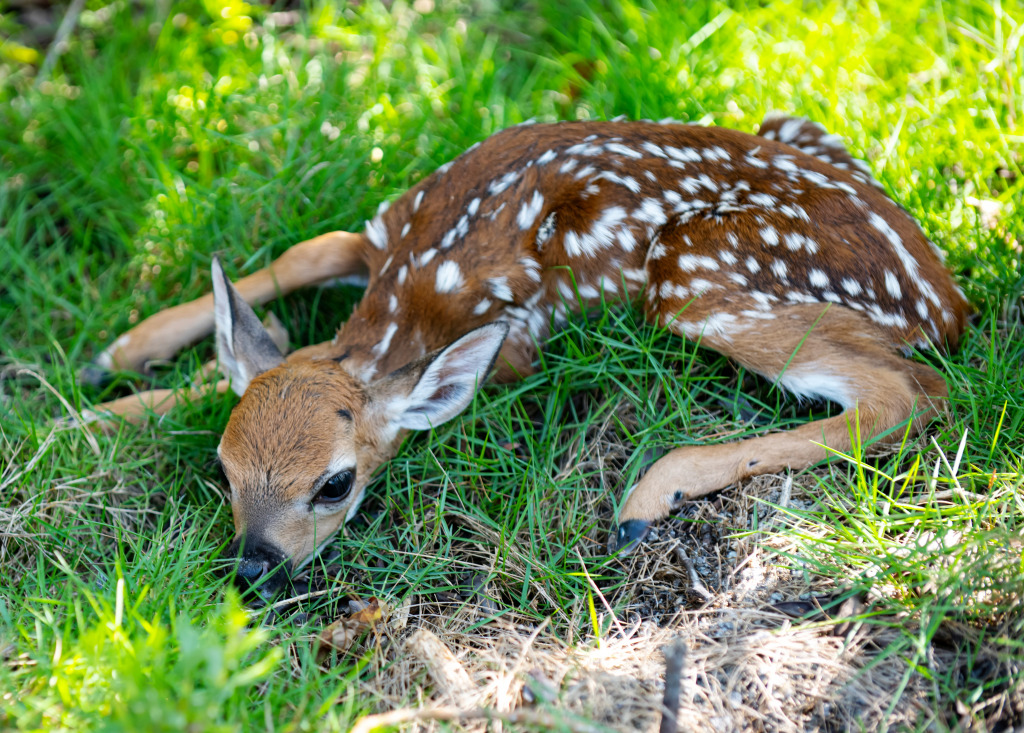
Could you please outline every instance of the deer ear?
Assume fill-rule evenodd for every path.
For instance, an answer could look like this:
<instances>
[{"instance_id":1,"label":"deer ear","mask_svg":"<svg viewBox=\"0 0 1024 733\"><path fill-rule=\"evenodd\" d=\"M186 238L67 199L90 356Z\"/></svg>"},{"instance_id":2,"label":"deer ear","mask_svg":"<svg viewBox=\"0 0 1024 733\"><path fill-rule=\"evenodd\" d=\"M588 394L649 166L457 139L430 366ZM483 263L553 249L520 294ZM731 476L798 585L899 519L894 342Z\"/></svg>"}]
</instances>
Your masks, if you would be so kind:
<instances>
[{"instance_id":1,"label":"deer ear","mask_svg":"<svg viewBox=\"0 0 1024 733\"><path fill-rule=\"evenodd\" d=\"M383 402L390 422L396 429L427 430L449 421L466 408L488 376L509 330L508 323L495 322L473 330L440 351L429 355L398 370L374 385L377 398Z\"/></svg>"},{"instance_id":2,"label":"deer ear","mask_svg":"<svg viewBox=\"0 0 1024 733\"><path fill-rule=\"evenodd\" d=\"M283 363L282 354L252 309L242 298L226 277L218 259L213 257L212 268L217 353L221 371L230 378L232 389L241 396L249 384L258 375Z\"/></svg>"}]
</instances>

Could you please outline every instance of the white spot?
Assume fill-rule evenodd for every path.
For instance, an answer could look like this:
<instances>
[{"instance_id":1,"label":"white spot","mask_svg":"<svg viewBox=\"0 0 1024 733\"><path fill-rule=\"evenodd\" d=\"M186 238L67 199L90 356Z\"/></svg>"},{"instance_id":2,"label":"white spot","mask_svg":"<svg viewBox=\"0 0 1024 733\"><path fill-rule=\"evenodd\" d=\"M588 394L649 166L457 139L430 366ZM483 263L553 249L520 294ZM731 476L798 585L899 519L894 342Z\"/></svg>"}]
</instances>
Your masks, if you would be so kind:
<instances>
[{"instance_id":1,"label":"white spot","mask_svg":"<svg viewBox=\"0 0 1024 733\"><path fill-rule=\"evenodd\" d=\"M851 278L844 278L840 283L845 291L855 297L861 293L862 289L859 283Z\"/></svg>"},{"instance_id":2,"label":"white spot","mask_svg":"<svg viewBox=\"0 0 1024 733\"><path fill-rule=\"evenodd\" d=\"M524 269L525 274L532 280L539 283L541 281L540 268L540 264L535 260L528 257L524 257L519 260L519 263Z\"/></svg>"},{"instance_id":3,"label":"white spot","mask_svg":"<svg viewBox=\"0 0 1024 733\"><path fill-rule=\"evenodd\" d=\"M749 152L745 158L745 162L752 167L763 169L768 167L768 163L755 157L760 148L760 146Z\"/></svg>"},{"instance_id":4,"label":"white spot","mask_svg":"<svg viewBox=\"0 0 1024 733\"><path fill-rule=\"evenodd\" d=\"M723 250L718 253L718 257L725 263L730 265L734 265L739 259L731 252L727 250Z\"/></svg>"},{"instance_id":5,"label":"white spot","mask_svg":"<svg viewBox=\"0 0 1024 733\"><path fill-rule=\"evenodd\" d=\"M556 150L548 150L540 156L536 161L537 165L544 165L554 160L557 156Z\"/></svg>"},{"instance_id":6,"label":"white spot","mask_svg":"<svg viewBox=\"0 0 1024 733\"><path fill-rule=\"evenodd\" d=\"M809 294L798 291L788 291L786 295L786 301L798 303L816 303L820 302L819 299Z\"/></svg>"},{"instance_id":7,"label":"white spot","mask_svg":"<svg viewBox=\"0 0 1024 733\"><path fill-rule=\"evenodd\" d=\"M877 304L872 303L867 306L866 313L872 320L881 325L889 327L906 328L908 324L904 316L898 313L888 313L881 310Z\"/></svg>"},{"instance_id":8,"label":"white spot","mask_svg":"<svg viewBox=\"0 0 1024 733\"><path fill-rule=\"evenodd\" d=\"M481 198L474 198L470 203L467 208L467 212L470 217L475 216L477 213L481 202Z\"/></svg>"},{"instance_id":9,"label":"white spot","mask_svg":"<svg viewBox=\"0 0 1024 733\"><path fill-rule=\"evenodd\" d=\"M671 157L685 163L690 162L700 162L702 158L699 152L694 149L689 147L680 149L669 146L665 146L664 149Z\"/></svg>"},{"instance_id":10,"label":"white spot","mask_svg":"<svg viewBox=\"0 0 1024 733\"><path fill-rule=\"evenodd\" d=\"M376 217L366 222L365 229L365 234L373 246L380 250L386 250L388 243L387 231L381 218Z\"/></svg>"},{"instance_id":11,"label":"white spot","mask_svg":"<svg viewBox=\"0 0 1024 733\"><path fill-rule=\"evenodd\" d=\"M608 152L621 155L635 159L639 159L643 157L642 154L622 144L613 142L605 144L605 150Z\"/></svg>"},{"instance_id":12,"label":"white spot","mask_svg":"<svg viewBox=\"0 0 1024 733\"><path fill-rule=\"evenodd\" d=\"M398 328L397 323L391 322L388 326L383 337L377 345L373 347L372 352L378 356L378 357L386 353L389 348L392 339Z\"/></svg>"},{"instance_id":13,"label":"white spot","mask_svg":"<svg viewBox=\"0 0 1024 733\"><path fill-rule=\"evenodd\" d=\"M597 156L601 155L603 153L603 149L601 146L585 143L580 143L567 148L565 152L570 155Z\"/></svg>"},{"instance_id":14,"label":"white spot","mask_svg":"<svg viewBox=\"0 0 1024 733\"><path fill-rule=\"evenodd\" d=\"M644 141L641 146L645 150L655 156L663 158L667 158L667 155L661 147L650 141Z\"/></svg>"},{"instance_id":15,"label":"white spot","mask_svg":"<svg viewBox=\"0 0 1024 733\"><path fill-rule=\"evenodd\" d=\"M922 319L926 320L929 318L929 314L926 303L922 299L918 299L915 304L915 307L918 314Z\"/></svg>"},{"instance_id":16,"label":"white spot","mask_svg":"<svg viewBox=\"0 0 1024 733\"><path fill-rule=\"evenodd\" d=\"M765 208L770 208L774 207L778 200L772 195L765 193L755 193L748 196L748 201L752 204Z\"/></svg>"},{"instance_id":17,"label":"white spot","mask_svg":"<svg viewBox=\"0 0 1024 733\"><path fill-rule=\"evenodd\" d=\"M690 289L698 296L715 289L722 289L723 286L700 278L695 278L689 281Z\"/></svg>"},{"instance_id":18,"label":"white spot","mask_svg":"<svg viewBox=\"0 0 1024 733\"><path fill-rule=\"evenodd\" d=\"M656 240L654 244L649 249L647 255L647 260L657 260L667 255L668 251L667 247L659 240Z\"/></svg>"},{"instance_id":19,"label":"white spot","mask_svg":"<svg viewBox=\"0 0 1024 733\"><path fill-rule=\"evenodd\" d=\"M513 302L513 295L508 283L508 279L505 275L500 277L492 278L487 280L488 287L493 295L500 300L507 302Z\"/></svg>"},{"instance_id":20,"label":"white spot","mask_svg":"<svg viewBox=\"0 0 1024 733\"><path fill-rule=\"evenodd\" d=\"M424 190L420 190L417 194L414 200L412 212L415 213L418 209L423 199L424 195Z\"/></svg>"},{"instance_id":21,"label":"white spot","mask_svg":"<svg viewBox=\"0 0 1024 733\"><path fill-rule=\"evenodd\" d=\"M869 216L869 222L887 238L903 265L911 282L916 281L919 277L918 271L919 267L917 262L904 246L901 238L884 219L875 212L871 212Z\"/></svg>"},{"instance_id":22,"label":"white spot","mask_svg":"<svg viewBox=\"0 0 1024 733\"><path fill-rule=\"evenodd\" d=\"M588 165L578 170L574 175L574 180L583 180L589 177L595 173L597 169L593 165Z\"/></svg>"},{"instance_id":23,"label":"white spot","mask_svg":"<svg viewBox=\"0 0 1024 733\"><path fill-rule=\"evenodd\" d=\"M726 274L728 278L737 284L743 287L747 286L748 282L746 278L742 275L736 272L730 272Z\"/></svg>"},{"instance_id":24,"label":"white spot","mask_svg":"<svg viewBox=\"0 0 1024 733\"><path fill-rule=\"evenodd\" d=\"M896 299L901 299L902 294L899 282L895 275L891 271L887 270L884 272L885 280L885 285L887 290L892 297Z\"/></svg>"},{"instance_id":25,"label":"white spot","mask_svg":"<svg viewBox=\"0 0 1024 733\"><path fill-rule=\"evenodd\" d=\"M571 256L595 256L598 251L609 247L615 242L615 235L620 224L626 217L625 209L619 206L614 206L604 210L600 218L594 222L589 233L566 232L564 240L564 246L567 253ZM625 247L629 242L620 242Z\"/></svg>"},{"instance_id":26,"label":"white spot","mask_svg":"<svg viewBox=\"0 0 1024 733\"><path fill-rule=\"evenodd\" d=\"M406 279L408 272L408 266L404 265L400 268L397 277L397 281L400 286L405 284Z\"/></svg>"},{"instance_id":27,"label":"white spot","mask_svg":"<svg viewBox=\"0 0 1024 733\"><path fill-rule=\"evenodd\" d=\"M464 280L458 264L452 261L447 261L438 266L436 277L436 291L440 293L450 293L455 291L462 287Z\"/></svg>"},{"instance_id":28,"label":"white spot","mask_svg":"<svg viewBox=\"0 0 1024 733\"><path fill-rule=\"evenodd\" d=\"M431 248L425 252L419 257L418 262L418 267L423 267L427 265L437 254L437 249Z\"/></svg>"},{"instance_id":29,"label":"white spot","mask_svg":"<svg viewBox=\"0 0 1024 733\"><path fill-rule=\"evenodd\" d=\"M630 176L622 176L612 171L604 171L595 177L596 180L603 179L623 186L634 193L639 193L641 189L640 183L635 179Z\"/></svg>"},{"instance_id":30,"label":"white spot","mask_svg":"<svg viewBox=\"0 0 1024 733\"><path fill-rule=\"evenodd\" d=\"M746 265L748 270L752 273L756 273L760 271L760 266L756 259L749 255L746 260Z\"/></svg>"},{"instance_id":31,"label":"white spot","mask_svg":"<svg viewBox=\"0 0 1024 733\"><path fill-rule=\"evenodd\" d=\"M756 302L760 310L767 310L771 308L771 304L779 299L775 296L761 291L754 290L749 293L750 297Z\"/></svg>"},{"instance_id":32,"label":"white spot","mask_svg":"<svg viewBox=\"0 0 1024 733\"><path fill-rule=\"evenodd\" d=\"M778 131L778 137L779 141L787 143L794 141L804 124L804 119L792 118L782 124Z\"/></svg>"},{"instance_id":33,"label":"white spot","mask_svg":"<svg viewBox=\"0 0 1024 733\"><path fill-rule=\"evenodd\" d=\"M779 243L779 236L777 230L770 225L760 230L760 235L765 243L771 246L777 246Z\"/></svg>"},{"instance_id":34,"label":"white spot","mask_svg":"<svg viewBox=\"0 0 1024 733\"><path fill-rule=\"evenodd\" d=\"M588 284L583 284L577 283L577 289L580 296L586 300L592 300L598 298L600 295L600 291L592 285Z\"/></svg>"},{"instance_id":35,"label":"white spot","mask_svg":"<svg viewBox=\"0 0 1024 733\"><path fill-rule=\"evenodd\" d=\"M700 183L697 179L691 178L680 179L680 185L688 194L693 195L697 193L700 189Z\"/></svg>"},{"instance_id":36,"label":"white spot","mask_svg":"<svg viewBox=\"0 0 1024 733\"><path fill-rule=\"evenodd\" d=\"M521 230L527 230L533 226L543 207L544 202L544 198L540 192L535 190L529 202L524 203L517 217L517 222Z\"/></svg>"},{"instance_id":37,"label":"white spot","mask_svg":"<svg viewBox=\"0 0 1024 733\"><path fill-rule=\"evenodd\" d=\"M492 301L486 298L482 300L475 306L473 311L475 315L480 316L487 312L491 305Z\"/></svg>"},{"instance_id":38,"label":"white spot","mask_svg":"<svg viewBox=\"0 0 1024 733\"><path fill-rule=\"evenodd\" d=\"M579 163L578 159L574 158L568 158L559 168L559 173L565 174L571 172Z\"/></svg>"},{"instance_id":39,"label":"white spot","mask_svg":"<svg viewBox=\"0 0 1024 733\"><path fill-rule=\"evenodd\" d=\"M618 284L613 279L603 276L601 276L599 280L599 285L604 292L615 296L618 292Z\"/></svg>"},{"instance_id":40,"label":"white spot","mask_svg":"<svg viewBox=\"0 0 1024 733\"><path fill-rule=\"evenodd\" d=\"M729 153L720 146L717 145L704 150L703 155L705 159L713 162L716 161L726 161L730 159Z\"/></svg>"},{"instance_id":41,"label":"white spot","mask_svg":"<svg viewBox=\"0 0 1024 733\"><path fill-rule=\"evenodd\" d=\"M795 173L799 171L798 166L792 162L792 156L786 155L778 155L773 157L772 164L777 168L788 173Z\"/></svg>"},{"instance_id":42,"label":"white spot","mask_svg":"<svg viewBox=\"0 0 1024 733\"><path fill-rule=\"evenodd\" d=\"M389 299L389 310L392 314L397 310L398 306L398 300L396 295L392 293Z\"/></svg>"},{"instance_id":43,"label":"white spot","mask_svg":"<svg viewBox=\"0 0 1024 733\"><path fill-rule=\"evenodd\" d=\"M788 270L785 262L777 259L770 265L770 269L778 278L782 279L786 278Z\"/></svg>"},{"instance_id":44,"label":"white spot","mask_svg":"<svg viewBox=\"0 0 1024 733\"><path fill-rule=\"evenodd\" d=\"M823 289L828 287L828 275L815 267L812 267L807 273L807 279L813 287Z\"/></svg>"},{"instance_id":45,"label":"white spot","mask_svg":"<svg viewBox=\"0 0 1024 733\"><path fill-rule=\"evenodd\" d=\"M411 228L411 223L407 222L403 227L401 231L400 238L404 238L409 232Z\"/></svg>"},{"instance_id":46,"label":"white spot","mask_svg":"<svg viewBox=\"0 0 1024 733\"><path fill-rule=\"evenodd\" d=\"M659 227L667 221L667 217L661 204L655 199L644 199L640 207L633 215L637 220L647 223L655 227Z\"/></svg>"},{"instance_id":47,"label":"white spot","mask_svg":"<svg viewBox=\"0 0 1024 733\"><path fill-rule=\"evenodd\" d=\"M516 171L511 171L491 182L488 186L488 192L492 195L497 195L501 193L511 186L516 181L520 174Z\"/></svg>"},{"instance_id":48,"label":"white spot","mask_svg":"<svg viewBox=\"0 0 1024 733\"><path fill-rule=\"evenodd\" d=\"M684 254L679 256L678 265L681 270L688 272L693 272L701 268L715 271L719 270L719 265L717 261L710 257L699 255Z\"/></svg>"},{"instance_id":49,"label":"white spot","mask_svg":"<svg viewBox=\"0 0 1024 733\"><path fill-rule=\"evenodd\" d=\"M716 182L709 177L706 173L701 173L698 178L702 186L703 186L712 192L717 192L719 188Z\"/></svg>"}]
</instances>

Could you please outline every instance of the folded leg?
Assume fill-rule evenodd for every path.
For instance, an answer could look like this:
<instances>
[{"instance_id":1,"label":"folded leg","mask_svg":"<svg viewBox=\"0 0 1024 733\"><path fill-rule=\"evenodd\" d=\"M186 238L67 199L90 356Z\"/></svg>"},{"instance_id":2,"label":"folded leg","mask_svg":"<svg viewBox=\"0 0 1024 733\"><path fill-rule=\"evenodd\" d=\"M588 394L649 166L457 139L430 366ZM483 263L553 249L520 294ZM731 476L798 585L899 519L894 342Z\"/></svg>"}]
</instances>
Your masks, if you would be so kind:
<instances>
[{"instance_id":1,"label":"folded leg","mask_svg":"<svg viewBox=\"0 0 1024 733\"><path fill-rule=\"evenodd\" d=\"M301 287L317 284L336 278L359 275L365 271L363 256L367 242L362 235L339 232L333 232L294 245L267 267L240 280L235 286L245 301L251 304L263 303ZM171 358L180 350L212 332L214 325L213 295L208 294L193 301L166 309L151 316L118 338L94 359L95 366L83 371L82 380L92 383L101 383L109 369L142 371L148 361Z\"/></svg>"},{"instance_id":2,"label":"folded leg","mask_svg":"<svg viewBox=\"0 0 1024 733\"><path fill-rule=\"evenodd\" d=\"M822 445L847 453L856 439L866 440L908 422L912 433L920 430L948 394L944 380L930 367L898 357L874 324L860 313L834 304L806 304L775 307L774 319L732 323L728 334L706 332L701 343L722 353L798 395L823 397L844 407L842 414L815 421L794 429L732 443L676 448L658 461L628 494L620 511L616 542L621 549L642 539L650 523L671 513L685 502L754 475L790 469L799 470L828 458L830 454ZM687 324L692 327L696 313L686 312Z\"/></svg>"}]
</instances>

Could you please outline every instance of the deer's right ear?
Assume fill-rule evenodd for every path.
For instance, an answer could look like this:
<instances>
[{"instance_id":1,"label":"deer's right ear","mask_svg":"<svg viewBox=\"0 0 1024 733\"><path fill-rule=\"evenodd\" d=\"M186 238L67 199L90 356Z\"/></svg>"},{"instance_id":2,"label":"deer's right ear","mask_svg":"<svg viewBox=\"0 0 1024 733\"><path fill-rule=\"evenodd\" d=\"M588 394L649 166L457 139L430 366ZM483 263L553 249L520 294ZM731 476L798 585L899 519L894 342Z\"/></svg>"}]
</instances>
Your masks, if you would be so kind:
<instances>
[{"instance_id":1,"label":"deer's right ear","mask_svg":"<svg viewBox=\"0 0 1024 733\"><path fill-rule=\"evenodd\" d=\"M468 406L482 384L486 381L509 330L508 323L494 322L473 330L440 351L429 355L394 372L373 385L374 397L384 408L389 422L397 429L428 430L452 419Z\"/></svg>"},{"instance_id":2,"label":"deer's right ear","mask_svg":"<svg viewBox=\"0 0 1024 733\"><path fill-rule=\"evenodd\" d=\"M212 266L217 353L221 371L230 378L232 388L238 395L242 395L252 380L258 375L281 364L284 360L282 354L252 309L242 298L226 277L218 259L214 256Z\"/></svg>"}]
</instances>

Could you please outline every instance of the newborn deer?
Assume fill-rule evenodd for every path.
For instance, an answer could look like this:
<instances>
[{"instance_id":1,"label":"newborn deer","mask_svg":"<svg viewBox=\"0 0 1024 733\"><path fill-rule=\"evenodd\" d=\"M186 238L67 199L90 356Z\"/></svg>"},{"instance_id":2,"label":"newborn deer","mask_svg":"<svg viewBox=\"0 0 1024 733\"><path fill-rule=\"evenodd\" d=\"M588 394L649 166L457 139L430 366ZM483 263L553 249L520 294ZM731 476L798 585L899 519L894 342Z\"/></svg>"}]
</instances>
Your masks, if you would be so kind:
<instances>
[{"instance_id":1,"label":"newborn deer","mask_svg":"<svg viewBox=\"0 0 1024 733\"><path fill-rule=\"evenodd\" d=\"M755 135L719 128L652 122L579 122L518 126L496 134L442 167L381 211L360 234L334 232L293 246L270 266L231 285L214 259L212 295L156 314L121 337L96 359L100 368L141 369L149 359L169 357L215 328L219 366L240 396L218 449L231 489L240 577L270 592L313 555L355 512L376 469L395 454L407 431L436 427L463 411L489 374L504 382L532 372L538 344L570 313L604 301L642 301L649 320L723 354L797 396L823 398L842 406L843 413L794 429L727 444L679 447L658 460L623 498L615 539L620 549L634 546L652 523L692 499L761 473L803 468L827 458L827 450L849 451L853 434L866 439L903 424L918 431L947 394L945 382L930 366L903 358L912 347L955 347L969 309L937 250L834 135L803 119L770 116ZM365 295L331 341L284 355L249 307L304 286L352 276L366 280ZM159 391L126 398L98 408L120 414L167 409L190 392Z\"/></svg>"}]
</instances>

